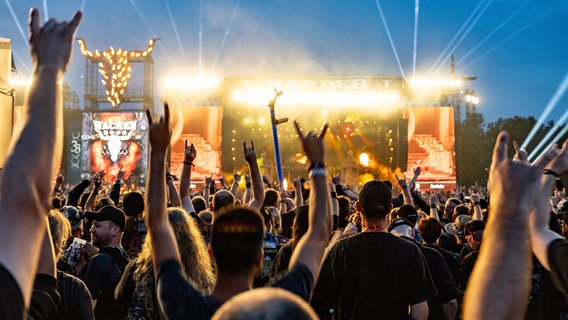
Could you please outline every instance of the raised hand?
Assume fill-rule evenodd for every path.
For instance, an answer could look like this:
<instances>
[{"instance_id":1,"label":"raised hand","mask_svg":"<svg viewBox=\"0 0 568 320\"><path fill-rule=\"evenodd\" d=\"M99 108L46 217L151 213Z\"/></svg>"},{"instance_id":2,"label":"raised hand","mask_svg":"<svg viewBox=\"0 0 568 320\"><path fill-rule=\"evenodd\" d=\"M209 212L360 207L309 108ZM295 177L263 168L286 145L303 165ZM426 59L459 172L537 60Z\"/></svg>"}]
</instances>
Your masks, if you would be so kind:
<instances>
[{"instance_id":1,"label":"raised hand","mask_svg":"<svg viewBox=\"0 0 568 320\"><path fill-rule=\"evenodd\" d=\"M242 172L241 174L238 174L236 169L234 169L233 175L234 183L238 183L237 184L241 181L242 176Z\"/></svg>"},{"instance_id":2,"label":"raised hand","mask_svg":"<svg viewBox=\"0 0 568 320\"><path fill-rule=\"evenodd\" d=\"M493 153L493 158L489 174L489 182L492 196L501 199L507 199L507 203L516 205L520 208L524 208L523 212L527 213L533 206L540 187L540 177L544 168L550 161L554 153L550 151L533 166L525 162L519 161L513 161L507 158L507 151L508 133L502 131L498 136ZM568 172L568 160L558 159L558 168L563 168Z\"/></svg>"},{"instance_id":3,"label":"raised hand","mask_svg":"<svg viewBox=\"0 0 568 320\"><path fill-rule=\"evenodd\" d=\"M64 179L64 170L60 170L58 173L58 174L56 178L56 185L59 186L61 185Z\"/></svg>"},{"instance_id":4,"label":"raised hand","mask_svg":"<svg viewBox=\"0 0 568 320\"><path fill-rule=\"evenodd\" d=\"M149 138L152 152L157 152L165 155L166 151L170 144L171 136L171 130L169 120L169 105L166 103L164 103L164 116L160 116L157 121L153 121L150 110L146 110L147 115L149 124Z\"/></svg>"},{"instance_id":5,"label":"raised hand","mask_svg":"<svg viewBox=\"0 0 568 320\"><path fill-rule=\"evenodd\" d=\"M82 14L80 11L76 12L71 21L67 22L66 21L60 22L54 19L50 19L42 26L40 26L40 17L38 9L32 9L30 13L29 24L29 40L31 55L36 69L41 66L48 65L56 67L60 71L65 72L70 60L72 49L72 44L73 36L82 18Z\"/></svg>"},{"instance_id":6,"label":"raised hand","mask_svg":"<svg viewBox=\"0 0 568 320\"><path fill-rule=\"evenodd\" d=\"M399 187L403 189L407 187L407 181L405 175L403 174L402 178L399 178L395 173L395 177L397 180Z\"/></svg>"},{"instance_id":7,"label":"raised hand","mask_svg":"<svg viewBox=\"0 0 568 320\"><path fill-rule=\"evenodd\" d=\"M206 176L205 181L205 185L206 187L210 187L211 184L213 180L212 178L212 174L211 176Z\"/></svg>"},{"instance_id":8,"label":"raised hand","mask_svg":"<svg viewBox=\"0 0 568 320\"><path fill-rule=\"evenodd\" d=\"M193 144L189 145L187 139L185 140L184 163L192 164L196 157L196 149L194 145Z\"/></svg>"},{"instance_id":9,"label":"raised hand","mask_svg":"<svg viewBox=\"0 0 568 320\"><path fill-rule=\"evenodd\" d=\"M332 181L334 185L340 185L341 183L341 178L339 172L337 175L333 176L332 177Z\"/></svg>"},{"instance_id":10,"label":"raised hand","mask_svg":"<svg viewBox=\"0 0 568 320\"><path fill-rule=\"evenodd\" d=\"M438 207L440 203L438 196L436 193L432 192L429 196L430 205L436 205Z\"/></svg>"},{"instance_id":11,"label":"raised hand","mask_svg":"<svg viewBox=\"0 0 568 320\"><path fill-rule=\"evenodd\" d=\"M323 139L328 129L328 125L325 124L320 134L318 135L310 131L304 136L297 120L294 123L297 132L302 142L302 145L307 157L310 162L324 162L324 154Z\"/></svg>"},{"instance_id":12,"label":"raised hand","mask_svg":"<svg viewBox=\"0 0 568 320\"><path fill-rule=\"evenodd\" d=\"M557 174L562 175L568 172L568 139L563 145L561 150L559 150L555 156L546 167L546 169L551 170Z\"/></svg>"},{"instance_id":13,"label":"raised hand","mask_svg":"<svg viewBox=\"0 0 568 320\"><path fill-rule=\"evenodd\" d=\"M253 141L251 141L251 147L247 147L246 142L243 142L243 152L246 162L250 165L256 164L257 155L256 154Z\"/></svg>"},{"instance_id":14,"label":"raised hand","mask_svg":"<svg viewBox=\"0 0 568 320\"><path fill-rule=\"evenodd\" d=\"M117 174L117 181L122 181L124 176L126 172L122 170L122 168L121 166Z\"/></svg>"},{"instance_id":15,"label":"raised hand","mask_svg":"<svg viewBox=\"0 0 568 320\"><path fill-rule=\"evenodd\" d=\"M526 150L527 149L520 149L518 144L517 141L513 141L513 145L516 152L515 151L514 159L519 161L526 162L528 161L528 154Z\"/></svg>"}]
</instances>

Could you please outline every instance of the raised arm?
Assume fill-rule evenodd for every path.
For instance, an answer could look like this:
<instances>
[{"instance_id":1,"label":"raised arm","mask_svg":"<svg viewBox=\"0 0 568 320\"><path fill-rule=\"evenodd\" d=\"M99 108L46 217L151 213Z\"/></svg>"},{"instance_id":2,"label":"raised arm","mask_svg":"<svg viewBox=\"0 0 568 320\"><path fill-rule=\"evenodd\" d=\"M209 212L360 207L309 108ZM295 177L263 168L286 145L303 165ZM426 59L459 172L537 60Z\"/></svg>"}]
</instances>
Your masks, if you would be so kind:
<instances>
[{"instance_id":1,"label":"raised arm","mask_svg":"<svg viewBox=\"0 0 568 320\"><path fill-rule=\"evenodd\" d=\"M84 207L84 211L91 210L93 210L94 205L102 183L102 180L100 176L94 179L93 182L94 185L92 190L86 202ZM117 203L119 202L114 202Z\"/></svg>"},{"instance_id":2,"label":"raised arm","mask_svg":"<svg viewBox=\"0 0 568 320\"><path fill-rule=\"evenodd\" d=\"M438 196L435 192L431 192L429 196L430 204L430 216L434 218L439 221L440 221L439 214L438 215L439 200Z\"/></svg>"},{"instance_id":3,"label":"raised arm","mask_svg":"<svg viewBox=\"0 0 568 320\"><path fill-rule=\"evenodd\" d=\"M23 127L16 135L12 143L11 149L4 165L3 176L0 187L2 194L0 198L0 264L8 270L17 282L22 293L25 304L29 305L34 278L37 268L41 245L46 228L45 216L49 208L49 198L52 178L61 158L63 134L61 93L59 83L70 60L73 35L81 19L81 12L76 13L71 22L58 22L52 19L40 27L39 11L34 8L30 14L29 30L31 55L34 63L33 80L27 98L27 109Z\"/></svg>"},{"instance_id":4,"label":"raised arm","mask_svg":"<svg viewBox=\"0 0 568 320\"><path fill-rule=\"evenodd\" d=\"M170 205L173 207L180 207L181 205L181 201L180 196L176 187L174 183L174 180L178 180L176 176L170 174L169 169L170 168L166 168L166 175L165 173L166 179L167 193Z\"/></svg>"},{"instance_id":5,"label":"raised arm","mask_svg":"<svg viewBox=\"0 0 568 320\"><path fill-rule=\"evenodd\" d=\"M555 184L555 179L557 175L568 173L568 141L564 143L562 149L553 160L549 163L540 179L541 183L540 192L537 199L537 204L530 215L530 225L529 225L531 240L531 245L533 253L545 268L550 271L551 267L548 255L548 249L551 244L555 240L563 237L549 229L550 211L551 207L549 199ZM565 291L568 291L566 287Z\"/></svg>"},{"instance_id":6,"label":"raised arm","mask_svg":"<svg viewBox=\"0 0 568 320\"><path fill-rule=\"evenodd\" d=\"M323 139L327 131L328 126L326 124L319 136L311 132L304 136L296 120L295 125L298 134L301 139L304 151L311 164L309 173L311 186L309 201L309 226L307 232L298 243L289 263L290 270L296 265L303 265L309 268L316 282L319 274L319 268L324 251L330 237L332 225L331 202L330 192L327 181L327 171L323 165L325 159L323 143Z\"/></svg>"},{"instance_id":7,"label":"raised arm","mask_svg":"<svg viewBox=\"0 0 568 320\"><path fill-rule=\"evenodd\" d=\"M242 177L242 173L240 174L238 174L236 169L234 169L233 176L233 183L230 190L230 191L236 199L237 197L239 186L239 182L240 182Z\"/></svg>"},{"instance_id":8,"label":"raised arm","mask_svg":"<svg viewBox=\"0 0 568 320\"><path fill-rule=\"evenodd\" d=\"M117 173L117 178L115 182L111 188L109 197L111 198L116 205L118 205L120 200L120 192L123 181L123 176L124 178L125 171L122 171L122 168L120 168L118 174Z\"/></svg>"},{"instance_id":9,"label":"raised arm","mask_svg":"<svg viewBox=\"0 0 568 320\"><path fill-rule=\"evenodd\" d=\"M480 198L481 200L480 194L479 194L472 188L470 188L469 191L471 202L473 203L473 207L474 211L472 216L473 220L483 220L482 211L482 209L480 203Z\"/></svg>"},{"instance_id":10,"label":"raised arm","mask_svg":"<svg viewBox=\"0 0 568 320\"><path fill-rule=\"evenodd\" d=\"M300 178L298 177L293 180L293 182L295 190L295 207L298 208L303 205L303 204L302 183Z\"/></svg>"},{"instance_id":11,"label":"raised arm","mask_svg":"<svg viewBox=\"0 0 568 320\"><path fill-rule=\"evenodd\" d=\"M508 136L507 132L500 132L495 145L489 176L491 191L491 210L479 256L469 282L465 297L464 308L464 319L518 319L524 317L530 288L530 268L532 263L529 239L528 221L529 213L535 204L536 199L540 186L540 176L545 165L552 157L550 151L543 159L533 166L523 161L515 161L507 158L507 148Z\"/></svg>"},{"instance_id":12,"label":"raised arm","mask_svg":"<svg viewBox=\"0 0 568 320\"><path fill-rule=\"evenodd\" d=\"M180 183L180 196L183 208L189 213L195 212L190 196L191 172L194 165L193 163L196 157L197 153L195 146L193 144L189 145L187 140L185 140L184 158L183 165L182 173Z\"/></svg>"},{"instance_id":13,"label":"raised arm","mask_svg":"<svg viewBox=\"0 0 568 320\"><path fill-rule=\"evenodd\" d=\"M404 174L403 174L402 178L399 178L396 174L395 176L401 189L403 194L404 204L414 206L413 202L408 185L407 184L406 178Z\"/></svg>"},{"instance_id":14,"label":"raised arm","mask_svg":"<svg viewBox=\"0 0 568 320\"><path fill-rule=\"evenodd\" d=\"M256 153L254 148L254 144L251 140L251 147L247 147L246 142L243 143L243 149L244 156L246 161L249 166L250 172L253 191L253 198L248 207L252 209L260 210L264 201L264 186L260 170L258 166Z\"/></svg>"},{"instance_id":15,"label":"raised arm","mask_svg":"<svg viewBox=\"0 0 568 320\"><path fill-rule=\"evenodd\" d=\"M165 172L165 166L166 152L171 140L171 131L169 123L169 108L167 104L164 104L165 114L156 121L153 121L149 110L146 111L149 123L150 155L150 161L146 193L147 209L147 213L145 217L151 239L152 256L155 270L157 265L162 262L169 259L173 259L180 262L180 258L176 240L172 229L168 222L167 211Z\"/></svg>"}]
</instances>

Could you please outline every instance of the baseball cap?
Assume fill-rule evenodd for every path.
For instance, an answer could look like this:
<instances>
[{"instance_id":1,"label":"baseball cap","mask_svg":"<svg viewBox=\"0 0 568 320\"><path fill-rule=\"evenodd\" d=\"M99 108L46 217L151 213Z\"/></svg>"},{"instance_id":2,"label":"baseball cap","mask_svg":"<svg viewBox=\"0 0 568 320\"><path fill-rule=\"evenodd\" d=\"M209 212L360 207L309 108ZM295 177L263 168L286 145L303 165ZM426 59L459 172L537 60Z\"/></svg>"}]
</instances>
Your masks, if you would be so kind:
<instances>
[{"instance_id":1,"label":"baseball cap","mask_svg":"<svg viewBox=\"0 0 568 320\"><path fill-rule=\"evenodd\" d=\"M484 230L485 226L485 222L481 220L473 220L469 222L464 226L463 230L464 235L467 235L474 232Z\"/></svg>"},{"instance_id":2,"label":"baseball cap","mask_svg":"<svg viewBox=\"0 0 568 320\"><path fill-rule=\"evenodd\" d=\"M445 231L455 236L463 236L463 229L466 224L472 220L472 217L468 215L460 215L456 217L455 222L449 223L444 226Z\"/></svg>"},{"instance_id":3,"label":"baseball cap","mask_svg":"<svg viewBox=\"0 0 568 320\"><path fill-rule=\"evenodd\" d=\"M398 209L397 213L398 217L404 218L415 224L418 218L418 214L416 209L413 206L409 205L403 205Z\"/></svg>"},{"instance_id":4,"label":"baseball cap","mask_svg":"<svg viewBox=\"0 0 568 320\"><path fill-rule=\"evenodd\" d=\"M387 213L390 205L392 196L391 191L386 184L377 180L373 180L366 183L363 187L359 193L359 203L365 210L377 212L383 215Z\"/></svg>"},{"instance_id":5,"label":"baseball cap","mask_svg":"<svg viewBox=\"0 0 568 320\"><path fill-rule=\"evenodd\" d=\"M97 211L87 211L85 215L87 219L101 221L111 221L117 225L123 232L125 229L125 215L123 211L116 207L112 205L108 205L103 207Z\"/></svg>"}]
</instances>

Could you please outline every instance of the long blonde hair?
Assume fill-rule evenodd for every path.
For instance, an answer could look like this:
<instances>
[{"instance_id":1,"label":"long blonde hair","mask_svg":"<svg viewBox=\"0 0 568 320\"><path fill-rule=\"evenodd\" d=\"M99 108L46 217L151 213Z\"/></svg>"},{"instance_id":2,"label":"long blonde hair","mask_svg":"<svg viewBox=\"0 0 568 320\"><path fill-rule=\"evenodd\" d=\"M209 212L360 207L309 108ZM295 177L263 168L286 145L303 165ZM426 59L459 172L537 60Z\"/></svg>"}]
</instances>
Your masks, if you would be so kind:
<instances>
[{"instance_id":1,"label":"long blonde hair","mask_svg":"<svg viewBox=\"0 0 568 320\"><path fill-rule=\"evenodd\" d=\"M204 240L195 221L191 219L186 211L178 207L173 208L168 208L168 217L175 234L179 250L181 256L182 268L185 272L186 278L195 289L203 294L210 294L215 283L215 276L211 259ZM139 294L145 298L145 313L153 319L162 318L158 305L155 304L156 298L155 279L153 269L153 263L151 255L151 241L148 236L145 241L140 254L133 263L133 280L136 285L135 294Z\"/></svg>"}]
</instances>

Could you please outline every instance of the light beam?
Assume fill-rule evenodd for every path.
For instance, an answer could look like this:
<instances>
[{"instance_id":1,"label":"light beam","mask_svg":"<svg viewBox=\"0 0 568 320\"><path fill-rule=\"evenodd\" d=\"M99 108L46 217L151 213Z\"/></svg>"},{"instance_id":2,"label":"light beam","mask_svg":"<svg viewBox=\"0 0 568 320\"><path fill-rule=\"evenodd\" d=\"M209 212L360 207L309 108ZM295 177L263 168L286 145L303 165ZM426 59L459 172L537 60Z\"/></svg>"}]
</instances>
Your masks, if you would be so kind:
<instances>
[{"instance_id":1,"label":"light beam","mask_svg":"<svg viewBox=\"0 0 568 320\"><path fill-rule=\"evenodd\" d=\"M385 28L390 44L394 54L400 71L402 76L405 77L405 74L403 69L398 55L389 29L380 4L379 0L375 0L375 3L378 11L381 17L381 19Z\"/></svg>"},{"instance_id":2,"label":"light beam","mask_svg":"<svg viewBox=\"0 0 568 320\"><path fill-rule=\"evenodd\" d=\"M414 29L413 50L413 72L412 76L415 77L416 67L417 44L418 23L419 13L419 0L415 0L415 12Z\"/></svg>"},{"instance_id":3,"label":"light beam","mask_svg":"<svg viewBox=\"0 0 568 320\"><path fill-rule=\"evenodd\" d=\"M16 15L9 0L5 0L5 2L12 16L25 43L29 51L29 45L27 37L26 37L22 27L18 20L17 19Z\"/></svg>"},{"instance_id":4,"label":"light beam","mask_svg":"<svg viewBox=\"0 0 568 320\"><path fill-rule=\"evenodd\" d=\"M202 51L203 43L202 45L203 39L202 41L203 35L203 0L200 0L199 3L200 8L199 11L199 44L198 59L198 63L199 71L201 74L202 68Z\"/></svg>"},{"instance_id":5,"label":"light beam","mask_svg":"<svg viewBox=\"0 0 568 320\"><path fill-rule=\"evenodd\" d=\"M460 28L445 48L429 70L428 73L429 74L436 68L437 68L439 62L447 53L450 49L456 39L460 36L462 32L466 27L481 8L483 1L480 1L476 7L474 9L470 15L462 25Z\"/></svg>"},{"instance_id":6,"label":"light beam","mask_svg":"<svg viewBox=\"0 0 568 320\"><path fill-rule=\"evenodd\" d=\"M564 94L568 88L568 72L564 77L563 81L554 94L551 99L548 103L538 120L533 127L525 140L520 148L526 148L533 138L540 127L544 122L550 113ZM568 114L568 110L562 118L563 120ZM538 147L532 152L533 153L538 152ZM547 140L549 136L547 135L543 141ZM539 146L543 143L544 142L540 142ZM560 120L557 124L561 124Z\"/></svg>"},{"instance_id":7,"label":"light beam","mask_svg":"<svg viewBox=\"0 0 568 320\"><path fill-rule=\"evenodd\" d=\"M187 63L185 52L182 45L180 36L179 35L175 21L172 14L169 2L169 0L165 0L166 8L168 15L169 15L173 30L179 47L183 57L184 63Z\"/></svg>"},{"instance_id":8,"label":"light beam","mask_svg":"<svg viewBox=\"0 0 568 320\"><path fill-rule=\"evenodd\" d=\"M461 43L464 40L471 30L475 25L489 6L493 1L494 0L489 0L475 19L470 25L451 50L450 53L454 52ZM439 65L437 69L437 72L439 72L449 58L450 58L451 54L448 54Z\"/></svg>"},{"instance_id":9,"label":"light beam","mask_svg":"<svg viewBox=\"0 0 568 320\"><path fill-rule=\"evenodd\" d=\"M498 31L504 26L515 16L531 2L533 0L529 0L516 10L506 19L500 24L489 34L483 39L479 42L456 63L458 65L460 64L484 43Z\"/></svg>"},{"instance_id":10,"label":"light beam","mask_svg":"<svg viewBox=\"0 0 568 320\"><path fill-rule=\"evenodd\" d=\"M218 49L216 55L214 62L211 69L211 73L213 72L216 67L218 61L223 48L226 40L229 34L229 30L231 29L233 22L237 12L240 5L241 0L239 0L236 5L234 9L228 24L225 30L222 40Z\"/></svg>"},{"instance_id":11,"label":"light beam","mask_svg":"<svg viewBox=\"0 0 568 320\"><path fill-rule=\"evenodd\" d=\"M267 10L252 30L243 41L240 42L240 46L239 47L228 61L225 67L225 70L228 70L237 56L239 55L245 44L249 41L252 36L263 22L271 11L278 0L274 0L271 4Z\"/></svg>"},{"instance_id":12,"label":"light beam","mask_svg":"<svg viewBox=\"0 0 568 320\"><path fill-rule=\"evenodd\" d=\"M496 45L492 47L475 59L462 68L463 71L468 68L476 62L490 53L512 38L526 29L540 19L552 12L556 10L556 6L565 2L559 2L552 6L546 11L532 20L525 24Z\"/></svg>"},{"instance_id":13,"label":"light beam","mask_svg":"<svg viewBox=\"0 0 568 320\"><path fill-rule=\"evenodd\" d=\"M546 152L552 148L552 147L556 142L559 139L568 132L568 125L564 125L563 129L557 134L540 154L535 158L535 162L543 156Z\"/></svg>"},{"instance_id":14,"label":"light beam","mask_svg":"<svg viewBox=\"0 0 568 320\"><path fill-rule=\"evenodd\" d=\"M48 21L49 17L48 10L47 0L43 0L42 3L43 3L44 19L46 21Z\"/></svg>"}]
</instances>

